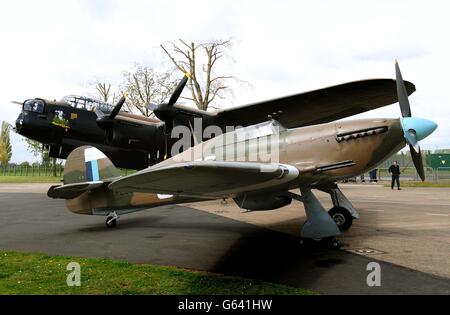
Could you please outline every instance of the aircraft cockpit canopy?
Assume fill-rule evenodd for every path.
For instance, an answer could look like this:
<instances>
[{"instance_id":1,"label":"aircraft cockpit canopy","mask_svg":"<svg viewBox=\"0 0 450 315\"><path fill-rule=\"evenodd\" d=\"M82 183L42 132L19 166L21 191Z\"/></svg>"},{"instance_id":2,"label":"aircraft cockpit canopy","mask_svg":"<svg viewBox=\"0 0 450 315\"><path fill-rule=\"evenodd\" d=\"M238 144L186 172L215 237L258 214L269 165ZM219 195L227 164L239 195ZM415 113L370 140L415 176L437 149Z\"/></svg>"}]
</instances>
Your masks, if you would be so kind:
<instances>
[{"instance_id":1,"label":"aircraft cockpit canopy","mask_svg":"<svg viewBox=\"0 0 450 315\"><path fill-rule=\"evenodd\" d=\"M113 110L114 106L110 104L94 99L82 96L73 95L69 95L62 98L62 101L75 108L82 109L89 111L93 111L95 108L99 108L103 113L109 113Z\"/></svg>"},{"instance_id":2,"label":"aircraft cockpit canopy","mask_svg":"<svg viewBox=\"0 0 450 315\"><path fill-rule=\"evenodd\" d=\"M281 132L287 129L284 127L275 120L264 122L258 124L236 129L236 135L238 141L249 140L267 136L277 135Z\"/></svg>"},{"instance_id":3,"label":"aircraft cockpit canopy","mask_svg":"<svg viewBox=\"0 0 450 315\"><path fill-rule=\"evenodd\" d=\"M26 100L23 104L23 110L25 111L34 112L42 114L44 111L45 103L43 100L37 99L28 99L30 100Z\"/></svg>"}]
</instances>

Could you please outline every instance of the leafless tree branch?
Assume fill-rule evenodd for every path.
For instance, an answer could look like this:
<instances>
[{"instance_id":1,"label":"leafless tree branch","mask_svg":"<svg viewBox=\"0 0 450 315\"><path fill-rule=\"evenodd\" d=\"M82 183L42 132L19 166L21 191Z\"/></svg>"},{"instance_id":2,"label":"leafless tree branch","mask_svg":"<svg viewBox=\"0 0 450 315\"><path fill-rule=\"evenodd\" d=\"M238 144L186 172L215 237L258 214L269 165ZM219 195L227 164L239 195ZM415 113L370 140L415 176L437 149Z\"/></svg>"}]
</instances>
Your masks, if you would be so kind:
<instances>
[{"instance_id":1,"label":"leafless tree branch","mask_svg":"<svg viewBox=\"0 0 450 315\"><path fill-rule=\"evenodd\" d=\"M191 74L188 86L191 92L191 98L183 97L186 99L191 99L199 109L207 110L208 106L213 102L215 98L223 98L222 92L226 92L229 87L226 82L237 78L223 75L219 76L214 76L217 63L220 59L227 55L227 51L231 46L232 38L223 40L215 40L197 44L193 43L189 43L179 38L180 45L169 42L172 47L170 52L162 45L160 45L178 70L186 72L187 68ZM201 60L207 60L201 64ZM200 46L202 49L197 51Z\"/></svg>"}]
</instances>

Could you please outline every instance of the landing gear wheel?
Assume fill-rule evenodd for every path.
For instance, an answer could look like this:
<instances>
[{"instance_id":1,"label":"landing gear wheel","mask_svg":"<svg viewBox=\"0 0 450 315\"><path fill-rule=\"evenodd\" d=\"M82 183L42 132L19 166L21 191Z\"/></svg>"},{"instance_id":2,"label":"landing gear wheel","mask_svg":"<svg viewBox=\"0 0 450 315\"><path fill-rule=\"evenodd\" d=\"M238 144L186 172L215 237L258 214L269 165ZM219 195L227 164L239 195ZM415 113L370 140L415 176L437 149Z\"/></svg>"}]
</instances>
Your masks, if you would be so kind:
<instances>
[{"instance_id":1,"label":"landing gear wheel","mask_svg":"<svg viewBox=\"0 0 450 315\"><path fill-rule=\"evenodd\" d=\"M108 216L105 222L106 226L106 227L110 228L114 228L115 227L117 223L117 219L113 216Z\"/></svg>"},{"instance_id":2,"label":"landing gear wheel","mask_svg":"<svg viewBox=\"0 0 450 315\"><path fill-rule=\"evenodd\" d=\"M353 218L351 214L346 208L340 207L334 207L328 211L329 214L333 220L334 220L340 231L347 231L352 225Z\"/></svg>"},{"instance_id":3,"label":"landing gear wheel","mask_svg":"<svg viewBox=\"0 0 450 315\"><path fill-rule=\"evenodd\" d=\"M340 249L342 245L337 239L333 237L333 238L330 242L330 247L334 249Z\"/></svg>"}]
</instances>

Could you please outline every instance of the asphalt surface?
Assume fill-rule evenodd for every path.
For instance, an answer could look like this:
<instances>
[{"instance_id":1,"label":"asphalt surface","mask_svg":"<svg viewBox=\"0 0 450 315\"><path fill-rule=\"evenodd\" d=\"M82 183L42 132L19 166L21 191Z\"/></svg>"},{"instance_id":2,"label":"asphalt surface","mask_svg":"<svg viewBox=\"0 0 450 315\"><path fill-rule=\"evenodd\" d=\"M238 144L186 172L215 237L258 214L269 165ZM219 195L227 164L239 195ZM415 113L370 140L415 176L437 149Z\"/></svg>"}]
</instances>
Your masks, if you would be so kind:
<instances>
[{"instance_id":1,"label":"asphalt surface","mask_svg":"<svg viewBox=\"0 0 450 315\"><path fill-rule=\"evenodd\" d=\"M374 185L370 184L360 185L340 185L342 190L359 212L360 218L354 221L350 230L341 234L339 238L344 245L343 249L355 252L361 252L365 255L423 272L432 274L450 279L450 188L405 188L401 191L393 190L382 185ZM274 211L262 212L244 212L231 201L225 204L217 202L196 203L189 206L208 212L221 215L233 219L297 236L306 218L302 203L294 202L290 205ZM326 209L332 208L331 199L327 193L315 192Z\"/></svg>"},{"instance_id":2,"label":"asphalt surface","mask_svg":"<svg viewBox=\"0 0 450 315\"><path fill-rule=\"evenodd\" d=\"M9 193L0 193L0 249L89 257L106 257L126 260L138 263L150 263L183 267L276 282L310 289L326 294L450 294L450 279L420 272L342 250L322 250L308 251L300 246L298 237L204 211L181 206L168 206L123 216L115 229L105 229L103 217L75 215L66 210L63 201L50 199L39 193ZM381 287L367 287L367 264L372 261L379 262L381 269Z\"/></svg>"}]
</instances>

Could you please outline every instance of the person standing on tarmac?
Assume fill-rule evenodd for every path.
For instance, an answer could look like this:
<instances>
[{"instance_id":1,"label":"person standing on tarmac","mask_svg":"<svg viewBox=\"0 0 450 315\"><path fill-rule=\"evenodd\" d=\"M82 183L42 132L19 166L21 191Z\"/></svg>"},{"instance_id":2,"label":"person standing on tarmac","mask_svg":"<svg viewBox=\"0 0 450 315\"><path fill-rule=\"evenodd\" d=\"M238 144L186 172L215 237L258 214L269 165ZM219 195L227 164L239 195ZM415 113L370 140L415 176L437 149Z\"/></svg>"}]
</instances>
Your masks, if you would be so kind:
<instances>
[{"instance_id":1,"label":"person standing on tarmac","mask_svg":"<svg viewBox=\"0 0 450 315\"><path fill-rule=\"evenodd\" d=\"M399 180L401 172L398 164L397 161L394 161L392 165L389 168L389 173L391 173L392 177L391 187L392 191L394 188L394 183L398 184L397 185L397 189L400 190L401 190L400 185L400 180Z\"/></svg>"}]
</instances>

